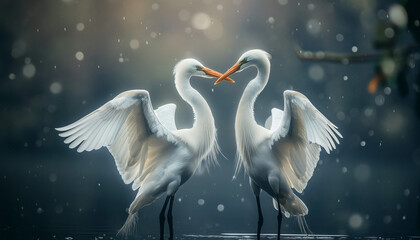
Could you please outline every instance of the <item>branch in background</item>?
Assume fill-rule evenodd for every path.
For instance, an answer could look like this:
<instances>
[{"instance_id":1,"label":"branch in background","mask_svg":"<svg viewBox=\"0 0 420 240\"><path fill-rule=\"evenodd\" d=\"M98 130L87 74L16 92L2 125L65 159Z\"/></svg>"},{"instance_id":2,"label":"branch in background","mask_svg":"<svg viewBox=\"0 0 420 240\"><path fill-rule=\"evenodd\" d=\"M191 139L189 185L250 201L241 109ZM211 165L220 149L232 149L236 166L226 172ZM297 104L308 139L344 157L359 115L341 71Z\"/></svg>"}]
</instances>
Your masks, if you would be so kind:
<instances>
[{"instance_id":1,"label":"branch in background","mask_svg":"<svg viewBox=\"0 0 420 240\"><path fill-rule=\"evenodd\" d=\"M420 49L420 45L415 44L397 48L388 48L379 52L368 54L345 54L329 52L319 51L318 52L304 51L297 45L295 49L298 56L301 60L316 61L320 62L321 61L335 63L340 63L344 64L353 63L365 63L371 61L375 61L377 62L381 60L381 58L387 57L407 59L410 54L414 52L418 52ZM375 76L371 79L368 85L368 89L369 93L374 94L377 90L379 85L385 80L390 81L397 81L397 87L400 92L403 96L407 95L408 91L408 86L406 80L406 73L407 67L401 67L396 74L392 74L391 76L387 76L384 71L380 67L376 72ZM406 65L406 61L400 63ZM420 100L420 94L419 97Z\"/></svg>"},{"instance_id":2,"label":"branch in background","mask_svg":"<svg viewBox=\"0 0 420 240\"><path fill-rule=\"evenodd\" d=\"M385 55L389 54L389 51L383 51L378 53L366 54L345 54L329 52L320 51L316 52L308 51L304 51L298 46L296 46L295 50L298 56L301 60L316 61L323 61L327 62L348 64L349 63L362 63L370 61L376 61ZM394 49L393 52L395 54L412 53L410 52L418 51L420 47L419 45L410 45L402 48Z\"/></svg>"}]
</instances>

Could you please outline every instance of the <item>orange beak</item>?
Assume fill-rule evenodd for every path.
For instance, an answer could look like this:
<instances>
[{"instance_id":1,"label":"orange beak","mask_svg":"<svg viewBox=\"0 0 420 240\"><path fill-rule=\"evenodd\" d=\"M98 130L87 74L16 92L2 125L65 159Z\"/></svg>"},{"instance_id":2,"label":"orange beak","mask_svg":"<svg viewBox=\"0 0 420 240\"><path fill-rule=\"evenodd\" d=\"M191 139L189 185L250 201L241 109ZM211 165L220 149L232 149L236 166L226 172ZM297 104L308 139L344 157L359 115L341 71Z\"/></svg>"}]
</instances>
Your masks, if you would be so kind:
<instances>
[{"instance_id":1,"label":"orange beak","mask_svg":"<svg viewBox=\"0 0 420 240\"><path fill-rule=\"evenodd\" d=\"M202 69L206 75L211 76L217 78L223 77L222 76L222 74L209 68L203 67ZM234 83L235 81L229 78L224 79L230 82Z\"/></svg>"},{"instance_id":2,"label":"orange beak","mask_svg":"<svg viewBox=\"0 0 420 240\"><path fill-rule=\"evenodd\" d=\"M242 63L238 62L234 65L226 72L220 77L217 80L214 84L215 85L216 85L222 81L224 80L228 80L229 79L228 77L236 72L240 69L241 65L241 64Z\"/></svg>"}]
</instances>

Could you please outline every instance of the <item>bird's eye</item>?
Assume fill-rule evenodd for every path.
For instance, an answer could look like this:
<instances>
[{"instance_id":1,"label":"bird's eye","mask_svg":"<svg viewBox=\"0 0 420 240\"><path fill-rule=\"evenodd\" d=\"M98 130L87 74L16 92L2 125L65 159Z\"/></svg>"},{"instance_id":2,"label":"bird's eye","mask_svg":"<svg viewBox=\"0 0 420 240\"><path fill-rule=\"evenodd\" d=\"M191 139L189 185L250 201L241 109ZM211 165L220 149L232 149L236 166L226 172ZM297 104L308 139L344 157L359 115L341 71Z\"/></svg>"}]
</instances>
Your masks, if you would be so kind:
<instances>
[{"instance_id":1,"label":"bird's eye","mask_svg":"<svg viewBox=\"0 0 420 240\"><path fill-rule=\"evenodd\" d=\"M246 58L248 57L244 58L239 62L242 64L244 64L248 62L248 58Z\"/></svg>"},{"instance_id":2,"label":"bird's eye","mask_svg":"<svg viewBox=\"0 0 420 240\"><path fill-rule=\"evenodd\" d=\"M197 72L198 71L203 71L203 67L198 65L196 67Z\"/></svg>"}]
</instances>

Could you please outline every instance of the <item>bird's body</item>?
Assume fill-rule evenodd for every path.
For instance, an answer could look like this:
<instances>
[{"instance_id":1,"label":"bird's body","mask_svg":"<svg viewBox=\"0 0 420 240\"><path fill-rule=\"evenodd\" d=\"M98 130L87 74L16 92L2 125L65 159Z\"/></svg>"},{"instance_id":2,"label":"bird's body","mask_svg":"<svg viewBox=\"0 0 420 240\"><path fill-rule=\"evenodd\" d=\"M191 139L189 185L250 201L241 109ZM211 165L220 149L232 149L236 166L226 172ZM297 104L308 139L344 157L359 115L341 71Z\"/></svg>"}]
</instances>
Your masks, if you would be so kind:
<instances>
[{"instance_id":1,"label":"bird's body","mask_svg":"<svg viewBox=\"0 0 420 240\"><path fill-rule=\"evenodd\" d=\"M190 104L193 110L195 120L192 128L186 129L177 129L175 123L176 104L167 104L153 111L149 93L145 90L134 90L123 92L101 107L75 123L57 129L62 137L66 137L65 142L70 144L70 148L78 147L78 152L95 150L105 146L112 154L124 183L131 184L134 191L138 190L137 194L129 209L129 217L121 230L122 234L129 234L135 225L135 217L138 210L154 201L162 195L167 195L164 207L160 215L161 225L161 237L163 237L163 229L164 213L169 199L170 203L168 215L171 236L173 235L172 226L172 207L174 195L180 186L188 180L202 163L204 158L214 162L218 148L216 137L216 130L212 113L206 101L198 91L191 87L189 79L193 76L220 76L220 74L202 66L196 59L185 59L177 64L174 70L176 88L183 100Z\"/></svg>"},{"instance_id":2,"label":"bird's body","mask_svg":"<svg viewBox=\"0 0 420 240\"><path fill-rule=\"evenodd\" d=\"M266 86L270 72L270 55L262 50L252 50L243 54L237 63L221 77L216 83L220 82L224 78L236 72L252 66L256 67L258 72L256 77L247 84L238 106L235 122L235 133L238 157L236 172L242 165L250 179L250 185L257 199L259 215L258 233L259 237L263 220L259 197L261 189L268 193L273 199L274 207L279 211L278 222L278 233L280 233L281 217L280 210L286 217L293 216L303 216L308 214L308 209L301 199L293 193L293 188L300 193L304 190L318 162L321 146L328 152L336 147L334 142L339 143L336 135L341 137L335 126L318 111L302 93L288 90L284 92L284 111L273 107L272 114L267 120L265 126L258 125L254 117L254 104L257 97Z\"/></svg>"}]
</instances>

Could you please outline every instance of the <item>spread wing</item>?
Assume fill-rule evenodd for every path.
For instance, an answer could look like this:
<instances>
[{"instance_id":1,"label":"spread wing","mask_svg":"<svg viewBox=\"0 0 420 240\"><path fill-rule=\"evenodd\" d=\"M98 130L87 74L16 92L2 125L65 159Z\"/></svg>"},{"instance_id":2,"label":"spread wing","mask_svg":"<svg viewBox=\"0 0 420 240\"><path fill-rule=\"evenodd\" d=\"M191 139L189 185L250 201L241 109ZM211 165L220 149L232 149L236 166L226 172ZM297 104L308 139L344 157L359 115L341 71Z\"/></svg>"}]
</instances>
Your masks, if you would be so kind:
<instances>
[{"instance_id":1,"label":"spread wing","mask_svg":"<svg viewBox=\"0 0 420 240\"><path fill-rule=\"evenodd\" d=\"M154 111L157 117L164 127L170 131L178 130L177 129L175 122L175 117L176 105L172 103L170 104L163 105Z\"/></svg>"},{"instance_id":2,"label":"spread wing","mask_svg":"<svg viewBox=\"0 0 420 240\"><path fill-rule=\"evenodd\" d=\"M319 112L305 96L298 92L288 90L284 92L284 99L285 107L284 112L274 108L272 111L270 131L272 129L271 140L272 148L276 157L280 161L280 165L288 180L289 184L299 192L303 191L312 175L319 159L319 155L322 147L328 153L336 147L335 143L339 144L338 136L342 138L335 125L330 122L323 114Z\"/></svg>"},{"instance_id":3,"label":"spread wing","mask_svg":"<svg viewBox=\"0 0 420 240\"><path fill-rule=\"evenodd\" d=\"M113 156L122 179L127 184L133 183L132 188L135 190L140 187L142 183L162 162L162 158L159 158L160 154L175 146L181 140L170 131L175 127L174 121L175 104L170 104L166 105L154 112L151 102L149 94L146 90L130 90L122 93L96 110L74 123L64 127L55 129L61 132L59 136L67 138L63 141L71 148L77 148L77 152L96 150L102 147L107 147ZM173 114L172 116L164 116L165 113Z\"/></svg>"},{"instance_id":4,"label":"spread wing","mask_svg":"<svg viewBox=\"0 0 420 240\"><path fill-rule=\"evenodd\" d=\"M281 122L283 115L283 111L279 109L275 108L274 107L271 111L272 115L268 117L265 123L265 128L266 128L273 131L274 130L278 128Z\"/></svg>"}]
</instances>

